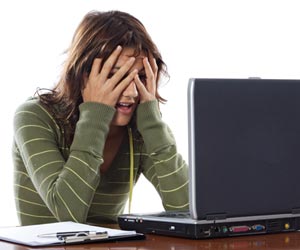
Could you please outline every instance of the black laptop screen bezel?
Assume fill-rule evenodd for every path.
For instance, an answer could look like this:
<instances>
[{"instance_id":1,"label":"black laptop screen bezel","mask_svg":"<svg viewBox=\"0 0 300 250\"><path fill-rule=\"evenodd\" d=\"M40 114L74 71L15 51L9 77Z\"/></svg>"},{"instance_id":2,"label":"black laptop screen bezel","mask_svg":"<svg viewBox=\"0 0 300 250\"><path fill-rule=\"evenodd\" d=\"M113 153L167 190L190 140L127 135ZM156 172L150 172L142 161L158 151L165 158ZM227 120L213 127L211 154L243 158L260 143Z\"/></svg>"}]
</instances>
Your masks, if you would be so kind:
<instances>
[{"instance_id":1,"label":"black laptop screen bezel","mask_svg":"<svg viewBox=\"0 0 300 250\"><path fill-rule=\"evenodd\" d=\"M298 185L300 178L300 80L290 79L209 79L193 78L189 80L188 93L188 111L190 186L190 211L193 219L215 219L242 216L251 216L269 214L298 213L300 205L300 191L298 191Z\"/></svg>"}]
</instances>

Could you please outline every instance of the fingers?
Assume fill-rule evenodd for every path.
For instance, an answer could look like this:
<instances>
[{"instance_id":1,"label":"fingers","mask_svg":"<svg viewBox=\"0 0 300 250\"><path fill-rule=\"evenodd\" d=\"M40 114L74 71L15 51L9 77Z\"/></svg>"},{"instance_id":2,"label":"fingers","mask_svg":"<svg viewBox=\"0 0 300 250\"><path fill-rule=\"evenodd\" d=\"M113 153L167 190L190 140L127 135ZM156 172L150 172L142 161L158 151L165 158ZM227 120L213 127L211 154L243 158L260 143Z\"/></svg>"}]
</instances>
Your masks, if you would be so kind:
<instances>
[{"instance_id":1,"label":"fingers","mask_svg":"<svg viewBox=\"0 0 300 250\"><path fill-rule=\"evenodd\" d=\"M99 81L104 82L105 82L109 75L120 54L122 50L122 48L121 46L117 46L117 47L113 52L108 58L105 62L101 70L101 72L98 71L98 75L100 73L99 77Z\"/></svg>"},{"instance_id":2,"label":"fingers","mask_svg":"<svg viewBox=\"0 0 300 250\"><path fill-rule=\"evenodd\" d=\"M85 101L95 101L114 106L120 96L132 81L134 81L138 89L140 97L140 101L143 102L156 99L156 95L158 68L155 58L151 55L142 59L142 62L146 77L146 80L142 82L138 74L138 69L131 70L135 67L136 57L129 57L124 64L124 59L118 61L122 51L121 46L118 46L112 53L105 62L100 58L94 59L91 71L88 77L86 87L83 93ZM141 68L140 62L138 60L136 68Z\"/></svg>"},{"instance_id":3,"label":"fingers","mask_svg":"<svg viewBox=\"0 0 300 250\"><path fill-rule=\"evenodd\" d=\"M155 79L157 79L158 67L156 61L156 59L154 58L152 54L151 54L149 59L152 70L154 74Z\"/></svg>"},{"instance_id":4,"label":"fingers","mask_svg":"<svg viewBox=\"0 0 300 250\"><path fill-rule=\"evenodd\" d=\"M145 86L141 80L140 79L138 75L138 74L134 76L134 80L136 84L138 91L141 97L147 93L147 90Z\"/></svg>"},{"instance_id":5,"label":"fingers","mask_svg":"<svg viewBox=\"0 0 300 250\"><path fill-rule=\"evenodd\" d=\"M138 90L140 98L140 103L145 103L143 102L151 101L156 99L155 92L154 90L154 93L149 92L145 85L143 83L140 79L137 73L134 78L134 80Z\"/></svg>"},{"instance_id":6,"label":"fingers","mask_svg":"<svg viewBox=\"0 0 300 250\"><path fill-rule=\"evenodd\" d=\"M143 65L145 70L146 76L146 82L142 82L138 75L137 74L134 78L140 97L140 102L143 103L149 101L155 100L156 98L156 92L157 76L158 68L156 62L156 60L152 57L154 56L150 56L149 60L147 57L143 58Z\"/></svg>"},{"instance_id":7,"label":"fingers","mask_svg":"<svg viewBox=\"0 0 300 250\"><path fill-rule=\"evenodd\" d=\"M109 97L109 103L111 103L113 107L114 106L124 90L128 87L133 80L136 75L137 75L138 71L136 69L131 72L130 72L128 76L121 81L112 89L111 84L112 83L106 84L102 87L106 90L104 93L107 100Z\"/></svg>"},{"instance_id":8,"label":"fingers","mask_svg":"<svg viewBox=\"0 0 300 250\"><path fill-rule=\"evenodd\" d=\"M94 77L98 75L100 70L102 59L100 58L95 58L93 62L90 74L91 77Z\"/></svg>"},{"instance_id":9,"label":"fingers","mask_svg":"<svg viewBox=\"0 0 300 250\"><path fill-rule=\"evenodd\" d=\"M123 66L118 69L117 70L110 79L109 81L111 86L113 87L120 82L123 77L129 72L129 70L133 65L135 61L135 57L130 57ZM128 77L127 75L126 79ZM131 80L133 79L132 77Z\"/></svg>"},{"instance_id":10,"label":"fingers","mask_svg":"<svg viewBox=\"0 0 300 250\"><path fill-rule=\"evenodd\" d=\"M122 67L114 69L116 62L118 59L122 50L121 46L118 46L109 57L105 62L101 68L102 59L101 58L97 58L94 60L91 72L91 76L93 77L97 77L97 82L101 84L105 84L105 83L109 84L110 88L113 89L122 79L127 74L129 70L133 65L135 61L135 57L130 57ZM110 78L111 73L115 71L116 72L112 74L114 75ZM132 77L131 80L133 79Z\"/></svg>"},{"instance_id":11,"label":"fingers","mask_svg":"<svg viewBox=\"0 0 300 250\"><path fill-rule=\"evenodd\" d=\"M153 94L155 93L156 88L156 84L157 66L155 61L152 60L154 60L152 56L152 58L150 58L150 63L149 61L147 57L146 56L143 60L143 63L146 75L146 87L149 92ZM150 64L151 61L152 65Z\"/></svg>"},{"instance_id":12,"label":"fingers","mask_svg":"<svg viewBox=\"0 0 300 250\"><path fill-rule=\"evenodd\" d=\"M117 94L120 95L125 88L133 81L138 74L138 70L136 69L133 70L133 71L129 73L129 75L120 82L118 84L115 88L116 89L114 89Z\"/></svg>"},{"instance_id":13,"label":"fingers","mask_svg":"<svg viewBox=\"0 0 300 250\"><path fill-rule=\"evenodd\" d=\"M102 58L95 58L92 65L91 71L89 75L85 80L85 87L82 92L83 100L86 102L90 101L93 102L99 102L107 105L114 106L122 92L133 80L135 75L137 74L137 70L130 71L130 69L135 62L135 58L130 58L123 64L119 67L117 62L121 53L122 49L119 45L108 58L104 63Z\"/></svg>"}]
</instances>

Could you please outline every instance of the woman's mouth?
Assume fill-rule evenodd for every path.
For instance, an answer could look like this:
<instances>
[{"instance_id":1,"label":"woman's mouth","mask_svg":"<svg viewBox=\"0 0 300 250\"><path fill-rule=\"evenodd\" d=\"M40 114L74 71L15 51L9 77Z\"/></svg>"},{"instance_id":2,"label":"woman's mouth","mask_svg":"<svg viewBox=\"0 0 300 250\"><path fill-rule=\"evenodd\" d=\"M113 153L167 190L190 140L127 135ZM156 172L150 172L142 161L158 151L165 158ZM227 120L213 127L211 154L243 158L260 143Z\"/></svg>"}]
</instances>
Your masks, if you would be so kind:
<instances>
[{"instance_id":1,"label":"woman's mouth","mask_svg":"<svg viewBox=\"0 0 300 250\"><path fill-rule=\"evenodd\" d=\"M115 107L117 110L119 112L126 115L131 114L133 110L134 104L135 103L119 102L118 102Z\"/></svg>"}]
</instances>

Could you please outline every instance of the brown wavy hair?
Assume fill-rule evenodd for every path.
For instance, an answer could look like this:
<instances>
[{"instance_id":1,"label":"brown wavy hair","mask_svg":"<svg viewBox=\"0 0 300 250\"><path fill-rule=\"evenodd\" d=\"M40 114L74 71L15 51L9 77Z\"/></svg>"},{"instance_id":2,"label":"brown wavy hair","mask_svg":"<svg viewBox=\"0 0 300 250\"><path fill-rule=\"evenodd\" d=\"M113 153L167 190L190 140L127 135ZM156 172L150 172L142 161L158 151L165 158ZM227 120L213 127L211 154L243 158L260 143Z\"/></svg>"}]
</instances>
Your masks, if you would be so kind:
<instances>
[{"instance_id":1,"label":"brown wavy hair","mask_svg":"<svg viewBox=\"0 0 300 250\"><path fill-rule=\"evenodd\" d=\"M56 86L50 92L41 94L38 93L40 100L52 114L66 133L67 144L70 145L72 141L76 124L79 118L79 106L83 101L81 93L84 87L84 76L90 73L94 58L102 58L104 63L118 45L125 47L134 48L136 56L144 52L147 56L151 55L155 58L158 68L157 89L159 80L162 74L168 76L166 65L163 61L160 53L144 26L137 18L127 13L119 11L109 11L105 12L93 11L86 14L76 30L69 48L66 51L67 57L65 61L61 76ZM156 98L162 103L167 101L159 95L158 90L156 90ZM53 111L54 106L60 110Z\"/></svg>"}]
</instances>

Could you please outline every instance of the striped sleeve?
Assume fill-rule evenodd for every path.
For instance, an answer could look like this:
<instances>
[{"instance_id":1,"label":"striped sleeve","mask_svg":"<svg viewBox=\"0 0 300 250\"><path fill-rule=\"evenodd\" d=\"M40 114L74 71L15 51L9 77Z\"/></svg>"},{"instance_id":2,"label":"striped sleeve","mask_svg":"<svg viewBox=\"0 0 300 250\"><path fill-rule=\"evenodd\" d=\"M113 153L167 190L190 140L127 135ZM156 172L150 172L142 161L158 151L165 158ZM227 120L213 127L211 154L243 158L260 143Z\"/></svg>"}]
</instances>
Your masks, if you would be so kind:
<instances>
[{"instance_id":1,"label":"striped sleeve","mask_svg":"<svg viewBox=\"0 0 300 250\"><path fill-rule=\"evenodd\" d=\"M147 155L146 159L143 163L143 173L148 180L152 183L162 198L163 205L166 210L188 210L189 205L188 194L188 167L181 155L177 152L175 140L168 126L162 121L158 106L158 101L151 101L139 105L137 112L137 121L138 129L143 137L146 149Z\"/></svg>"},{"instance_id":2,"label":"striped sleeve","mask_svg":"<svg viewBox=\"0 0 300 250\"><path fill-rule=\"evenodd\" d=\"M68 158L64 159L60 142L61 138L57 138L60 134L59 129L57 125L49 113L40 105L36 102L31 101L24 104L16 111L14 119L14 139L23 161L28 175L36 191L42 199L48 208L58 221L62 221L69 220L79 222L85 222L95 191L100 179L99 171L99 167L103 161L102 154L106 135L108 131L108 125L112 119L114 114L114 109L107 106L94 103L84 103L80 105L80 117L76 127L74 139L70 149L70 153ZM29 202L32 197L25 197Z\"/></svg>"}]
</instances>

